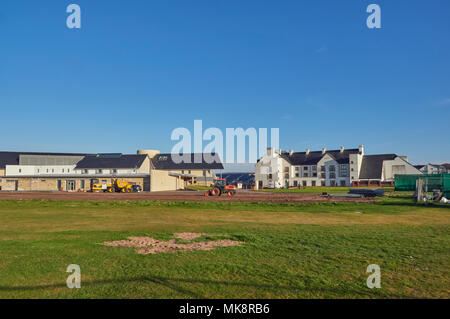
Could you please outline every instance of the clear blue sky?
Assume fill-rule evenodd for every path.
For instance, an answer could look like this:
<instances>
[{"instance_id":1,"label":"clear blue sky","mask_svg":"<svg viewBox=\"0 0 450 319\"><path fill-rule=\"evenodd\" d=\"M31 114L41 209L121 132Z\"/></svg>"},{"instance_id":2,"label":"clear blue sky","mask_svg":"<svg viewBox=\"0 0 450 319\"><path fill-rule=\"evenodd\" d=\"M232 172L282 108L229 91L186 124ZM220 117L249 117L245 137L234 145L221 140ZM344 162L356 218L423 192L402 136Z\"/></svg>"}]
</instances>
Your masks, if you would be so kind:
<instances>
[{"instance_id":1,"label":"clear blue sky","mask_svg":"<svg viewBox=\"0 0 450 319\"><path fill-rule=\"evenodd\" d=\"M135 153L136 149L149 148L169 152L174 144L170 139L171 130L180 126L192 129L194 119L202 119L204 127L280 127L280 148L296 150L365 146L367 153L395 153L408 156L412 163L450 162L450 2L446 0L416 1L405 0L299 1L210 0L176 1L27 0L2 0L0 6L0 68L1 150ZM382 30L369 30L366 26L366 6L371 3L380 4L382 11ZM72 2L82 7L82 30L69 30L66 26L66 8Z\"/></svg>"}]
</instances>

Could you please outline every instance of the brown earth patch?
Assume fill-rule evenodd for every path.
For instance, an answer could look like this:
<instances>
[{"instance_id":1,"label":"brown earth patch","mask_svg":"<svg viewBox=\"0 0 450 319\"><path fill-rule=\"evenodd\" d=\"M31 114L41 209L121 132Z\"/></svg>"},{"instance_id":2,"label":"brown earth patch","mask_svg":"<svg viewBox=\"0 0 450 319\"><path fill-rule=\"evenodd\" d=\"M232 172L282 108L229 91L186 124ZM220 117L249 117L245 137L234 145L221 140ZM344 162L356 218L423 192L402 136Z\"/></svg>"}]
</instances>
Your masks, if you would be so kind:
<instances>
[{"instance_id":1,"label":"brown earth patch","mask_svg":"<svg viewBox=\"0 0 450 319\"><path fill-rule=\"evenodd\" d=\"M204 192L196 191L169 191L149 193L95 193L73 192L0 192L0 199L19 200L39 199L50 200L81 200L104 201L141 200L173 201L216 202L258 202L281 203L334 202L373 202L373 198L330 198L321 194L289 193L263 192L254 191L239 190L235 196L222 196L218 197L214 196L205 197Z\"/></svg>"},{"instance_id":2,"label":"brown earth patch","mask_svg":"<svg viewBox=\"0 0 450 319\"><path fill-rule=\"evenodd\" d=\"M145 255L150 254L169 253L186 252L200 250L212 250L218 247L229 247L243 244L243 242L236 241L228 239L215 241L209 241L186 243L187 244L177 243L176 239L165 241L157 240L150 237L129 237L128 240L123 240L103 243L105 246L116 247L130 247L137 248L136 253ZM193 240L205 235L202 233L177 233L173 236L178 239L189 240Z\"/></svg>"},{"instance_id":3,"label":"brown earth patch","mask_svg":"<svg viewBox=\"0 0 450 319\"><path fill-rule=\"evenodd\" d=\"M191 241L198 238L207 235L204 233L193 233L185 232L183 233L176 233L174 234L174 238L176 238L184 240Z\"/></svg>"}]
</instances>

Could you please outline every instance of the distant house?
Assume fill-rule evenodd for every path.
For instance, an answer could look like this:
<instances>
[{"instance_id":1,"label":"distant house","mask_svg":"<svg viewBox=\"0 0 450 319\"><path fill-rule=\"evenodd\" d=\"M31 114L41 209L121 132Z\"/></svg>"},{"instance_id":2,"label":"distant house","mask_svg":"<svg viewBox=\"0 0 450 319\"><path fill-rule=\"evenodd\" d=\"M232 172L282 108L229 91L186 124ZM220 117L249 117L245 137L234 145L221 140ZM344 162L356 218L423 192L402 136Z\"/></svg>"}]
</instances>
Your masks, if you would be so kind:
<instances>
[{"instance_id":1,"label":"distant house","mask_svg":"<svg viewBox=\"0 0 450 319\"><path fill-rule=\"evenodd\" d=\"M123 154L119 153L97 154L55 153L7 152L0 152L0 190L7 191L90 191L94 183L108 183L117 178L139 186L144 191L157 191L182 189L191 184L211 183L214 175L211 171L224 169L217 154L186 154L192 160L179 163L174 161L171 154L162 154L154 150L140 150L135 154ZM210 157L211 162L204 159L206 155ZM200 158L200 163L196 160Z\"/></svg>"},{"instance_id":2,"label":"distant house","mask_svg":"<svg viewBox=\"0 0 450 319\"><path fill-rule=\"evenodd\" d=\"M418 165L414 166L418 169L423 173L426 174L441 174L450 172L450 164L446 164L448 163L444 164L434 164Z\"/></svg>"},{"instance_id":3,"label":"distant house","mask_svg":"<svg viewBox=\"0 0 450 319\"><path fill-rule=\"evenodd\" d=\"M407 161L407 157L394 154L365 155L363 145L352 149L341 148L337 150L328 150L324 148L320 151L310 151L309 149L304 152L282 151L269 148L266 153L255 166L255 182L256 188L264 188L270 185L281 185L281 187L320 186L339 186L392 185L395 174L418 174L422 173Z\"/></svg>"}]
</instances>

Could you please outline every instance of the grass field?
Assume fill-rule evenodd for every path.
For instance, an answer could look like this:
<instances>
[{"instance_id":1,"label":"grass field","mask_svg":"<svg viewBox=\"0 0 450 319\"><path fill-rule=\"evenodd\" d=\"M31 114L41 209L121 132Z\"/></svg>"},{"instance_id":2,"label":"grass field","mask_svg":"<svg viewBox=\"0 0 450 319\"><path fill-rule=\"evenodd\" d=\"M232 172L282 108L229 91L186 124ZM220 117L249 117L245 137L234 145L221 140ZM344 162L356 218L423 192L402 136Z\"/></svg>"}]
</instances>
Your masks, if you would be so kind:
<instances>
[{"instance_id":1,"label":"grass field","mask_svg":"<svg viewBox=\"0 0 450 319\"><path fill-rule=\"evenodd\" d=\"M0 201L0 298L419 298L450 298L450 209L442 205L429 206L417 205L408 198L399 196L379 200L374 203L345 203L291 204L211 202L161 202L139 201L105 202L73 201ZM211 251L198 251L173 254L138 255L133 248L105 247L102 242L126 239L130 236L146 236L167 240L176 232L203 232L214 238L228 238L244 242L243 246L221 247ZM66 269L69 264L80 264L82 275L82 289L68 289L66 285ZM381 289L368 289L366 267L370 264L378 264L381 268Z\"/></svg>"}]
</instances>

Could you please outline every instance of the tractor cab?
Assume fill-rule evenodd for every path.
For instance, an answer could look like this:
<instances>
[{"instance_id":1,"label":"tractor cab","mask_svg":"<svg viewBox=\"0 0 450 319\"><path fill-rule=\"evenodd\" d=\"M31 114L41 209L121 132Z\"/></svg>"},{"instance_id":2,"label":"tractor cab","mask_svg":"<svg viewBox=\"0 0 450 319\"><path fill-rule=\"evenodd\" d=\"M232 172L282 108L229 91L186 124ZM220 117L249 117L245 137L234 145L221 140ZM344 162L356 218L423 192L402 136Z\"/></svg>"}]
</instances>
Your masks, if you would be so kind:
<instances>
[{"instance_id":1,"label":"tractor cab","mask_svg":"<svg viewBox=\"0 0 450 319\"><path fill-rule=\"evenodd\" d=\"M226 185L226 180L224 179L214 179L214 186L217 187L225 187Z\"/></svg>"}]
</instances>

